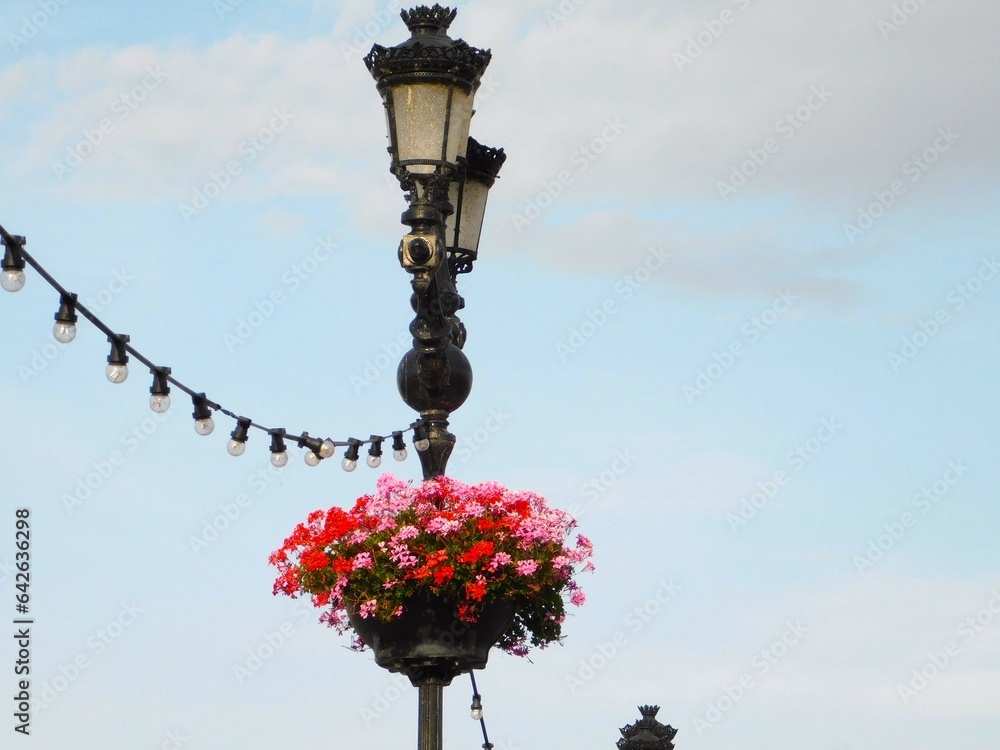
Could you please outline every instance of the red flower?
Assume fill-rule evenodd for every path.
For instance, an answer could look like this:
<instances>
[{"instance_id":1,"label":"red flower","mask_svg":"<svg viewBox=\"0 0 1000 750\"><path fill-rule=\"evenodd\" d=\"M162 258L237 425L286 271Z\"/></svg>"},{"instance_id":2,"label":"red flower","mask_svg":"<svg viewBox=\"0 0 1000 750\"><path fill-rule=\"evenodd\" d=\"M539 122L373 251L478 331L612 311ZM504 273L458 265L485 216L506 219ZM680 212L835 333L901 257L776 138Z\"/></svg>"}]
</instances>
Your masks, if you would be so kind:
<instances>
[{"instance_id":1,"label":"red flower","mask_svg":"<svg viewBox=\"0 0 1000 750\"><path fill-rule=\"evenodd\" d=\"M459 562L475 564L481 557L491 556L494 551L494 545L492 541L481 541L472 545L469 550L456 558Z\"/></svg>"},{"instance_id":2,"label":"red flower","mask_svg":"<svg viewBox=\"0 0 1000 750\"><path fill-rule=\"evenodd\" d=\"M302 567L308 571L313 571L324 568L329 565L329 558L321 551L315 549L311 549L302 555L301 562Z\"/></svg>"},{"instance_id":3,"label":"red flower","mask_svg":"<svg viewBox=\"0 0 1000 750\"><path fill-rule=\"evenodd\" d=\"M356 528L356 524L352 518L339 507L333 507L327 512L325 522L324 533L332 537L331 541L344 535L352 531Z\"/></svg>"},{"instance_id":4,"label":"red flower","mask_svg":"<svg viewBox=\"0 0 1000 750\"><path fill-rule=\"evenodd\" d=\"M489 518L479 518L476 523L477 530L485 532L492 530L496 526L496 522Z\"/></svg>"},{"instance_id":5,"label":"red flower","mask_svg":"<svg viewBox=\"0 0 1000 750\"><path fill-rule=\"evenodd\" d=\"M427 556L426 566L432 567L446 560L447 556L447 550L438 550Z\"/></svg>"},{"instance_id":6,"label":"red flower","mask_svg":"<svg viewBox=\"0 0 1000 750\"><path fill-rule=\"evenodd\" d=\"M477 601L481 601L485 595L486 591L486 586L485 581L477 580L466 585L466 598Z\"/></svg>"},{"instance_id":7,"label":"red flower","mask_svg":"<svg viewBox=\"0 0 1000 750\"><path fill-rule=\"evenodd\" d=\"M454 573L453 567L449 565L444 565L434 570L434 580L437 585L439 585L452 578Z\"/></svg>"}]
</instances>

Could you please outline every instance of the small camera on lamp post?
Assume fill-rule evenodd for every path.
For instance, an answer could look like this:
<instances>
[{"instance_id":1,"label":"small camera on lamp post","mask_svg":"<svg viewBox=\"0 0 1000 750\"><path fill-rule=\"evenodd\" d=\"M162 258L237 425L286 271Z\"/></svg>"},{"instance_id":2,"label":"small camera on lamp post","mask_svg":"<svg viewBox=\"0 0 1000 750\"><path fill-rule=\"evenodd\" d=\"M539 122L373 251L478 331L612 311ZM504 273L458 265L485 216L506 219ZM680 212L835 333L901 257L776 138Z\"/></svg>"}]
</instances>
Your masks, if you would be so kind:
<instances>
[{"instance_id":1,"label":"small camera on lamp post","mask_svg":"<svg viewBox=\"0 0 1000 750\"><path fill-rule=\"evenodd\" d=\"M403 268L411 273L433 273L442 263L443 251L440 240L435 233L413 232L404 237L400 244L399 251L399 259Z\"/></svg>"}]
</instances>

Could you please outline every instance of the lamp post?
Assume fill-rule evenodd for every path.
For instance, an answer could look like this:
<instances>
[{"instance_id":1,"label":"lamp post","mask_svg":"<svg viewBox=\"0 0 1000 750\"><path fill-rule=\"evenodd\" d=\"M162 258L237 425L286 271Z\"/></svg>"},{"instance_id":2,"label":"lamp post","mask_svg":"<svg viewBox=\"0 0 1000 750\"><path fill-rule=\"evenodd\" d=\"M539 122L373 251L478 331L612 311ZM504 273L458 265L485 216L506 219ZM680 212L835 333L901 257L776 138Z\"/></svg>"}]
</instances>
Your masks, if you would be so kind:
<instances>
[{"instance_id":1,"label":"lamp post","mask_svg":"<svg viewBox=\"0 0 1000 750\"><path fill-rule=\"evenodd\" d=\"M472 387L472 368L463 351L467 331L456 313L465 306L456 286L457 275L471 271L475 262L488 193L506 157L502 150L483 146L469 136L474 96L492 54L451 38L446 33L457 11L437 4L400 11L412 37L393 48L376 44L364 59L385 105L391 167L409 204L400 220L411 229L399 245L399 262L411 275L413 320L410 326L413 348L404 355L397 373L397 384L404 402L421 415L423 451L418 451L425 479L443 475L456 438L448 429L448 417L467 399Z\"/></svg>"},{"instance_id":2,"label":"lamp post","mask_svg":"<svg viewBox=\"0 0 1000 750\"><path fill-rule=\"evenodd\" d=\"M437 4L400 11L411 37L391 48L375 44L364 60L376 83L384 104L392 172L398 180L408 205L400 221L410 229L399 244L400 265L411 275L411 306L415 314L409 328L413 338L412 349L404 355L397 371L397 384L403 401L420 414L416 445L425 479L443 475L456 438L448 429L450 414L464 403L472 388L472 367L462 350L467 332L457 313L465 304L456 287L457 275L470 272L476 258L488 193L506 157L502 150L481 145L469 136L475 94L492 54L451 38L446 33L457 11ZM457 675L472 669L470 664L438 658L407 673L418 689L418 750L439 750L442 745L442 689Z\"/></svg>"}]
</instances>

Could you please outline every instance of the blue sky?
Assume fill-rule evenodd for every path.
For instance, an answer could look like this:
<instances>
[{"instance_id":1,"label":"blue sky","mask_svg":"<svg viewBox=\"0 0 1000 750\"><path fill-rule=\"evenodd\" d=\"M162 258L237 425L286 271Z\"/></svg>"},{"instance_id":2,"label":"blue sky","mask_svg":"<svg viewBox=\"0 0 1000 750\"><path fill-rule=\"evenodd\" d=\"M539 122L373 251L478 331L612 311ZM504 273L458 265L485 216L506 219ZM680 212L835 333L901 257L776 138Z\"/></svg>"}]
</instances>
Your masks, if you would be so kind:
<instances>
[{"instance_id":1,"label":"blue sky","mask_svg":"<svg viewBox=\"0 0 1000 750\"><path fill-rule=\"evenodd\" d=\"M998 302L997 16L986 2L666 2L462 2L451 33L494 53L477 101L472 135L509 153L491 197L476 271L460 279L475 387L451 424L460 441L448 473L466 481L497 480L573 510L596 547L597 572L583 582L590 601L567 623L565 643L523 660L496 654L478 679L495 747L609 747L640 704L657 703L681 747L839 750L993 748L1000 723L1000 557L996 551ZM358 51L406 38L396 4L381 2L149 2L139 5L10 1L0 13L0 142L5 163L0 224L28 238L28 251L146 355L228 408L268 425L341 439L397 430L412 420L392 377L410 318L408 277L395 260L404 201L389 177L381 103ZM375 486L376 471L305 466L297 450L282 473L271 472L259 434L237 460L224 451L233 422L219 415L214 435L197 437L183 396L160 421L147 408L149 377L136 362L122 386L105 381L106 341L84 322L74 343L57 348L50 333L58 296L30 271L25 290L0 297L6 538L0 549L0 601L13 608L13 508L32 509L35 685L64 688L34 714L28 746L97 748L379 745L413 741L416 696L291 602L273 598L267 556L311 509L349 503ZM465 679L446 691L446 744L479 746ZM415 480L420 468L413 458L384 468ZM226 182L202 208L195 195Z\"/></svg>"}]
</instances>

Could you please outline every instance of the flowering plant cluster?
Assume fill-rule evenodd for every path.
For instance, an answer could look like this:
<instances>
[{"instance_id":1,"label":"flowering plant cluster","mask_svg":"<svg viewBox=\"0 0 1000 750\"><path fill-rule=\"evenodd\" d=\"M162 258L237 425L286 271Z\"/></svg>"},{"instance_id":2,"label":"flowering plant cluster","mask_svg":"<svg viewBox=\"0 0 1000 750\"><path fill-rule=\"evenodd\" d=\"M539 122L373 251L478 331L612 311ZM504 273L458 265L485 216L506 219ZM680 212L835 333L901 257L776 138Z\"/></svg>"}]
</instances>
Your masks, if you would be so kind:
<instances>
[{"instance_id":1,"label":"flowering plant cluster","mask_svg":"<svg viewBox=\"0 0 1000 750\"><path fill-rule=\"evenodd\" d=\"M320 619L343 633L350 629L347 612L388 621L402 614L410 598L427 594L454 605L458 620L475 624L485 604L502 598L514 605L513 620L496 645L511 654L526 655L529 645L542 647L560 639L565 613L564 593L572 604L580 606L586 598L572 575L579 570L593 570L591 542L580 534L572 544L567 541L577 523L566 513L552 508L536 493L511 491L492 481L471 486L446 477L436 477L413 487L387 473L378 480L376 494L360 497L349 512L337 507L312 512L269 558L279 571L273 592L295 597L307 593L316 607L327 608ZM364 648L357 637L353 647Z\"/></svg>"}]
</instances>

